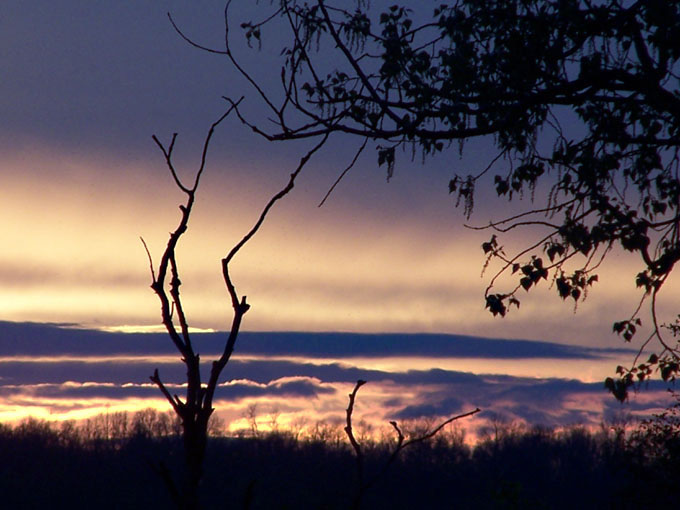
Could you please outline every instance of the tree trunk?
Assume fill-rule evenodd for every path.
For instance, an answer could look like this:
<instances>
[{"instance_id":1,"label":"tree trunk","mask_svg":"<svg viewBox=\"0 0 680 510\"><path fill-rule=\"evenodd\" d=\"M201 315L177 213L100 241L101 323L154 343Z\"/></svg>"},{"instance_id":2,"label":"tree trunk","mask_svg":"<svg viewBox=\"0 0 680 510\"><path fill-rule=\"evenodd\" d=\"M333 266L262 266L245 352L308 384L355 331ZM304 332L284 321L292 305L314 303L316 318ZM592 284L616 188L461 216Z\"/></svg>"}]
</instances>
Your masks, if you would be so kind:
<instances>
[{"instance_id":1,"label":"tree trunk","mask_svg":"<svg viewBox=\"0 0 680 510\"><path fill-rule=\"evenodd\" d=\"M183 423L183 439L185 454L185 471L184 484L182 498L182 510L197 510L200 508L199 493L199 489L203 474L203 463L205 455L207 439L207 419L203 419L202 414L200 412L188 417Z\"/></svg>"}]
</instances>

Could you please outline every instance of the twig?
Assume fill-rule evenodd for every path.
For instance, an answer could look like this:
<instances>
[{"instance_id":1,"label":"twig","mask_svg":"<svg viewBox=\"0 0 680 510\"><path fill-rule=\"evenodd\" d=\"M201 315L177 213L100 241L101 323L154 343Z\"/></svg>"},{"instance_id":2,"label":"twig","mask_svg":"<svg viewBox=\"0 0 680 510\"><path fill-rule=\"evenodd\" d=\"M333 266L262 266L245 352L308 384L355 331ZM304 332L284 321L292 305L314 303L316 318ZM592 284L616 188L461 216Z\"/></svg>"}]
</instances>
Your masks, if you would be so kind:
<instances>
[{"instance_id":1,"label":"twig","mask_svg":"<svg viewBox=\"0 0 680 510\"><path fill-rule=\"evenodd\" d=\"M369 138L366 138L361 146L356 153L352 161L343 171L330 188L326 194L318 205L318 207L322 207L331 194L335 188L348 172L352 168L353 168L358 158L366 146Z\"/></svg>"}]
</instances>

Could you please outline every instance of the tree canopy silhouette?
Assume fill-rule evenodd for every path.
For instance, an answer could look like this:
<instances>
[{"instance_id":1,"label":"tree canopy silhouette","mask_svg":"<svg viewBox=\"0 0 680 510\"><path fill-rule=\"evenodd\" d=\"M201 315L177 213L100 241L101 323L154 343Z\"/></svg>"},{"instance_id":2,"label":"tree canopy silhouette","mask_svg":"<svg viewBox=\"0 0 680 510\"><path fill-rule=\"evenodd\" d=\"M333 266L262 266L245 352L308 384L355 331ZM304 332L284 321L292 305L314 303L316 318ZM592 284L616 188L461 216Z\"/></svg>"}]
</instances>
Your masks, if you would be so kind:
<instances>
[{"instance_id":1,"label":"tree canopy silhouette","mask_svg":"<svg viewBox=\"0 0 680 510\"><path fill-rule=\"evenodd\" d=\"M487 256L502 263L485 291L486 308L494 315L505 316L512 306L520 307L520 290L531 290L542 280L549 280L560 298L579 303L598 279L597 270L615 247L639 256L639 268L631 275L640 291L639 305L612 327L627 342L640 332L643 319L650 328L631 367L617 367L618 377L605 383L618 399L624 400L630 387L658 372L664 380L673 380L680 371L680 346L677 342L678 323L666 324L657 315L657 298L680 256L678 153L680 142L680 97L678 69L680 54L680 2L676 0L461 0L436 6L426 14L422 4L394 5L377 12L364 0L354 2L281 0L261 20L240 23L248 44L260 44L269 32L282 33L271 25L282 22L289 28L278 90L254 78L230 48L229 3L225 11L225 49L206 48L175 27L194 46L226 56L260 95L269 110L268 123L250 119L236 107L240 120L271 141L319 137L338 132L355 136L376 144L378 165L385 165L389 180L401 149L428 156L457 149L464 152L466 139L491 137L497 150L484 170L474 173L455 172L448 186L468 217L473 209L476 188L487 186L507 201L530 193L532 205L517 215L501 218L484 227L494 233L482 247ZM507 256L497 234L528 228L535 235L522 250ZM514 275L511 284L501 284L500 275ZM655 352L644 362L643 349L654 347Z\"/></svg>"}]
</instances>

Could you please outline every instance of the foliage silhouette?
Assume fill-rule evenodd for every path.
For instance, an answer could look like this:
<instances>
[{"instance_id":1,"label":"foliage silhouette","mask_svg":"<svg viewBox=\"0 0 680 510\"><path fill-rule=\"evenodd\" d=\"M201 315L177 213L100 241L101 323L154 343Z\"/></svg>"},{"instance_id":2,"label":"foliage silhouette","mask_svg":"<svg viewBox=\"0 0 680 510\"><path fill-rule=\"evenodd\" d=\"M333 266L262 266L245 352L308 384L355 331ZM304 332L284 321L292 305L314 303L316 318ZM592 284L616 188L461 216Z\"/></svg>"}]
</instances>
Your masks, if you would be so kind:
<instances>
[{"instance_id":1,"label":"foliage silhouette","mask_svg":"<svg viewBox=\"0 0 680 510\"><path fill-rule=\"evenodd\" d=\"M249 46L256 41L259 48L268 31L280 33L287 28L279 91L257 81L230 49L229 4L225 10L225 49L208 48L194 41L173 24L190 45L224 56L244 75L268 109L268 122L247 119L233 101L239 119L268 140L295 140L337 133L353 135L362 141L357 157L369 140L376 144L378 165L385 165L388 179L394 174L399 149L426 157L457 149L463 154L466 139L490 137L498 152L481 171L455 173L448 186L468 217L473 211L476 190L483 187L508 200L530 196L532 205L521 212L480 227L495 232L482 247L488 258L501 263L485 291L485 306L495 316L505 316L513 306L519 308L521 290L529 291L547 279L561 299L580 303L598 280L597 270L615 247L638 255L639 267L631 276L640 290L638 306L612 327L628 343L640 331L643 319L651 332L641 341L640 353L629 367L620 367L617 379L607 379L606 386L620 400L626 399L630 387L658 372L666 382L680 373L680 345L665 335L663 322L657 315L657 300L680 255L680 183L678 179L680 136L680 99L677 74L680 55L680 6L679 0L624 2L617 0L464 0L438 5L429 16L405 3L376 14L365 0L352 2L281 0L261 20L240 23ZM506 255L498 235L521 230L533 237L516 253ZM655 345L655 354L638 364L643 349ZM505 274L513 284L502 283Z\"/></svg>"},{"instance_id":2,"label":"foliage silhouette","mask_svg":"<svg viewBox=\"0 0 680 510\"><path fill-rule=\"evenodd\" d=\"M659 473L652 475L643 468L638 475L648 483L656 487L651 496L659 498L659 507L667 501L662 496L666 494L671 494L676 490L678 478L680 474L680 394L674 392L675 403L662 412L642 422L638 428L632 433L628 443L628 448L644 459L644 464L654 466L654 471Z\"/></svg>"}]
</instances>

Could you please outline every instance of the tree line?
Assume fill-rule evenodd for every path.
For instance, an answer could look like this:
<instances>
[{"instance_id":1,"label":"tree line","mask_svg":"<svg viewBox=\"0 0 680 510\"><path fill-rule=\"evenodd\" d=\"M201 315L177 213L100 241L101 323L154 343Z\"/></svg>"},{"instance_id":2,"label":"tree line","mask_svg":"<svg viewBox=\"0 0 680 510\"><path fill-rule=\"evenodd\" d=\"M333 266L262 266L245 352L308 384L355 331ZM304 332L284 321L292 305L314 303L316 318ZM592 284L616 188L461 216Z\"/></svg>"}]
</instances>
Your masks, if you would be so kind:
<instances>
[{"instance_id":1,"label":"tree line","mask_svg":"<svg viewBox=\"0 0 680 510\"><path fill-rule=\"evenodd\" d=\"M680 408L677 404L664 413L630 428L612 425L593 431L578 427L555 430L496 422L486 428L475 444L469 444L460 429L448 428L431 440L404 451L385 474L365 493L362 508L412 509L417 508L503 509L518 508L661 508L674 503L673 496L680 471ZM181 428L174 415L149 409L134 413L107 413L79 423L30 420L0 427L0 503L7 508L166 508L172 505L170 495L154 468L161 462L170 469L183 470ZM228 437L216 426L210 436L200 502L203 508L284 509L352 509L355 478L355 455L338 424L317 424L308 435L297 435L288 429ZM395 437L362 438L366 472L380 472L394 449ZM415 434L430 424L413 422L408 432Z\"/></svg>"}]
</instances>

